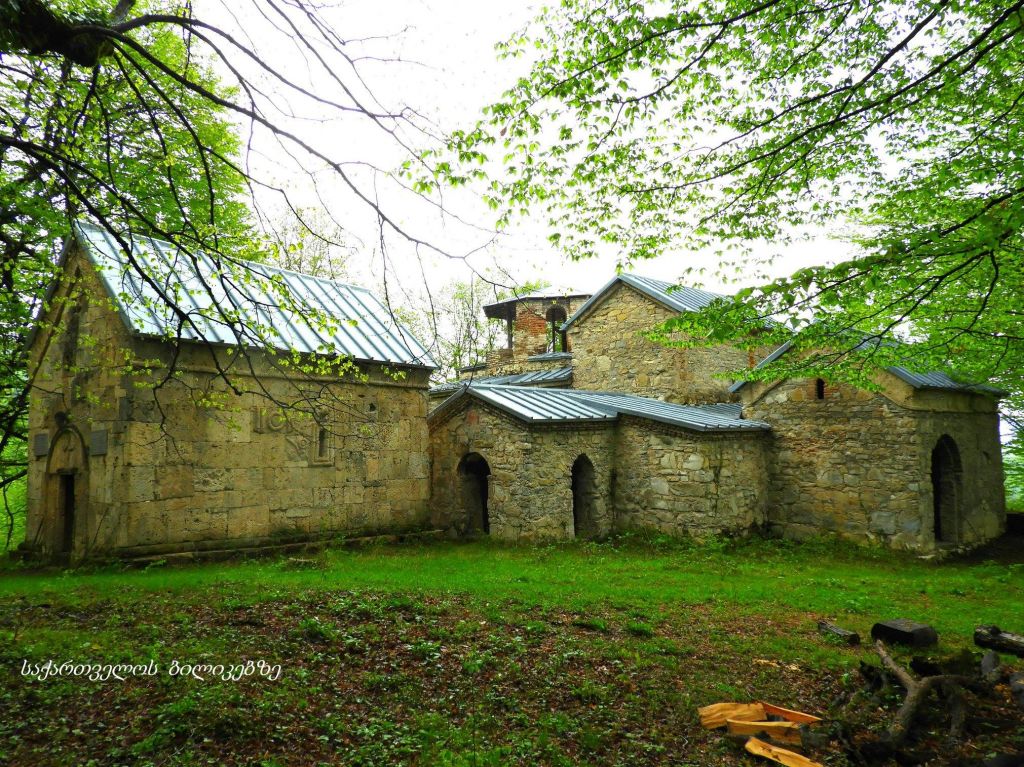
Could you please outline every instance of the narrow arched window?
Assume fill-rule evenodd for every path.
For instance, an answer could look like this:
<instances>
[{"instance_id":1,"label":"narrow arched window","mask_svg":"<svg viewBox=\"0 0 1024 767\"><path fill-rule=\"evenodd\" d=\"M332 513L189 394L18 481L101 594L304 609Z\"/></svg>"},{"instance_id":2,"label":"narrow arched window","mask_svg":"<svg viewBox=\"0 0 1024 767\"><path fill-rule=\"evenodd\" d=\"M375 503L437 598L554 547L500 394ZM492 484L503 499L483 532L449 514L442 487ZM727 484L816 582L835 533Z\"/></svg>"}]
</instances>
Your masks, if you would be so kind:
<instances>
[{"instance_id":1,"label":"narrow arched window","mask_svg":"<svg viewBox=\"0 0 1024 767\"><path fill-rule=\"evenodd\" d=\"M567 341L566 334L560 330L567 318L565 310L561 307L557 306L553 306L546 312L546 319L548 327L548 331L547 350L551 352L563 352L567 351Z\"/></svg>"},{"instance_id":2,"label":"narrow arched window","mask_svg":"<svg viewBox=\"0 0 1024 767\"><path fill-rule=\"evenodd\" d=\"M815 387L816 399L821 400L825 400L825 383L824 379L818 378L815 383Z\"/></svg>"}]
</instances>

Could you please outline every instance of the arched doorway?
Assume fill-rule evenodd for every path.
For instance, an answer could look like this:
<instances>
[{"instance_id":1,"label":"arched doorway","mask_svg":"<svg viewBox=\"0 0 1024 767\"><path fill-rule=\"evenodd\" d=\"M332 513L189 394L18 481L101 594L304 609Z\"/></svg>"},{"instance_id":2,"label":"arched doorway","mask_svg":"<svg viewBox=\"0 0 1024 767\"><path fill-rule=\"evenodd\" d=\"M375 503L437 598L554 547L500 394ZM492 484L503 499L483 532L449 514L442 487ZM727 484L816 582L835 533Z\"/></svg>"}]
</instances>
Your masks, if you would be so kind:
<instances>
[{"instance_id":1,"label":"arched doorway","mask_svg":"<svg viewBox=\"0 0 1024 767\"><path fill-rule=\"evenodd\" d=\"M70 556L75 548L75 543L84 519L85 496L87 492L85 450L81 435L73 426L63 425L52 442L47 462L47 475L45 505L46 524L49 529L50 550L56 554Z\"/></svg>"},{"instance_id":2,"label":"arched doorway","mask_svg":"<svg viewBox=\"0 0 1024 767\"><path fill-rule=\"evenodd\" d=\"M469 453L461 459L458 468L460 490L466 522L466 532L490 534L490 525L488 509L488 498L490 469L486 460L479 453Z\"/></svg>"},{"instance_id":3,"label":"arched doorway","mask_svg":"<svg viewBox=\"0 0 1024 767\"><path fill-rule=\"evenodd\" d=\"M962 490L962 466L959 451L954 440L947 435L942 435L931 453L931 478L933 494L934 534L936 543L944 543L955 544L959 542L960 510Z\"/></svg>"},{"instance_id":4,"label":"arched doorway","mask_svg":"<svg viewBox=\"0 0 1024 767\"><path fill-rule=\"evenodd\" d=\"M573 513L574 535L580 538L591 538L596 536L598 532L596 516L597 495L594 465L586 455L580 455L575 461L572 467L571 478L573 506Z\"/></svg>"}]
</instances>

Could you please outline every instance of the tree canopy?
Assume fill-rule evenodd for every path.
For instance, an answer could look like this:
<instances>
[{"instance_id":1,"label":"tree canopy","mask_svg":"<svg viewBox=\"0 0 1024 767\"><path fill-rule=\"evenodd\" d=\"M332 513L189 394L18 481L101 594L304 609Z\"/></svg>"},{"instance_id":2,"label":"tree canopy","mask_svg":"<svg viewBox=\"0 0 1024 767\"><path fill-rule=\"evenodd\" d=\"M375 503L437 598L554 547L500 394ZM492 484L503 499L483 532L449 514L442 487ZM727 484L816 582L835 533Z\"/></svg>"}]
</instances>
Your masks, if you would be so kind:
<instances>
[{"instance_id":1,"label":"tree canopy","mask_svg":"<svg viewBox=\"0 0 1024 767\"><path fill-rule=\"evenodd\" d=\"M844 231L857 257L808 269L739 293L699 315L682 316L663 331L684 331L699 342L733 340L759 346L793 337L807 354L787 355L762 375L775 376L783 370L867 379L873 364L898 362L919 369L952 369L969 382L989 381L1008 391L1017 410L1024 401L1024 316L1021 299L1024 276L1024 122L1024 3L929 0L901 3L758 0L675 0L654 4L620 0L562 0L502 46L503 56L532 59L529 70L474 128L456 135L453 181L484 178L503 220L543 210L556 244L572 258L586 258L608 248L631 260L675 252L684 272L694 250L717 252L721 275L750 277L759 255L771 254L809 232ZM764 329L756 338L746 337L752 327Z\"/></svg>"}]
</instances>

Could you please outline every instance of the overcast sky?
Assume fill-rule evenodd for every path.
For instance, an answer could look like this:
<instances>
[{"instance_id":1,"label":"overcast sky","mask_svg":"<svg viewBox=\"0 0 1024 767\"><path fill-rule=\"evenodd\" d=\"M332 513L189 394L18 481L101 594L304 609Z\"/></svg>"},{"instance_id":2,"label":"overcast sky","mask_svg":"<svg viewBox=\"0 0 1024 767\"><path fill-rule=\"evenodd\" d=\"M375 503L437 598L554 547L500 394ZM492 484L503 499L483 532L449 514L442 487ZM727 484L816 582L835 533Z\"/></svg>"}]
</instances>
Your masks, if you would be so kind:
<instances>
[{"instance_id":1,"label":"overcast sky","mask_svg":"<svg viewBox=\"0 0 1024 767\"><path fill-rule=\"evenodd\" d=\"M360 62L360 73L374 95L386 107L411 106L444 131L472 126L485 106L526 71L526 62L499 61L494 47L534 17L537 4L520 0L487 3L462 0L352 0L324 12L337 34L346 40L386 37L346 46L346 52L372 57ZM613 276L618 253L582 263L568 262L546 244L547 231L542 218L521 220L495 240L487 232L492 216L473 190L445 193L445 213L383 183L374 184L371 175L353 164L350 173L405 230L451 254L468 258L445 258L393 236L388 237L389 277L414 294L425 285L436 291L447 281L497 266L516 281L543 279L556 285L586 291L597 288ZM316 170L316 164L268 143L256 143L259 150L250 158L259 172L289 185L291 197L306 205L323 206L356 237L357 245L352 280L379 287L382 261L374 214L347 191L334 173ZM390 168L404 155L382 131L348 115L332 116L291 97L287 106L303 119L280 118L311 144L352 164L365 160ZM264 59L322 96L338 92L338 82L294 51L284 38L237 5L226 3L215 11L224 27L241 29L252 38ZM770 276L780 276L802 266L839 258L847 249L843 244L820 238L774 254ZM633 265L632 271L674 281L688 265L714 265L712 256L680 252ZM729 287L711 277L705 286L718 291ZM425 140L412 134L406 137L412 143ZM765 243L763 253L772 255L773 248ZM337 70L340 77L350 79L352 74ZM297 166L316 171L314 178ZM376 57L401 60L375 61Z\"/></svg>"}]
</instances>

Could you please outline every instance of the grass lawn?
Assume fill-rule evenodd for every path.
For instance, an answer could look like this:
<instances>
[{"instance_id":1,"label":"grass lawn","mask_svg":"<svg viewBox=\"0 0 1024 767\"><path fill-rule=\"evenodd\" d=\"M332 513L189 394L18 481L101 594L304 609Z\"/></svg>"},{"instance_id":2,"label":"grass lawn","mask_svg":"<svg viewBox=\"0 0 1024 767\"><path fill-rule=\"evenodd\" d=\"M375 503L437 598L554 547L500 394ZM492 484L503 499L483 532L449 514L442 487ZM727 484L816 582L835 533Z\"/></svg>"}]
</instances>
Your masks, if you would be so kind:
<instances>
[{"instance_id":1,"label":"grass lawn","mask_svg":"<svg viewBox=\"0 0 1024 767\"><path fill-rule=\"evenodd\" d=\"M970 650L973 626L989 622L1024 634L1024 554L937 564L885 552L826 542L803 544L759 540L714 544L622 540L610 543L543 547L505 547L483 543L443 543L329 551L308 561L280 560L127 570L27 572L7 566L0 575L0 662L8 673L0 694L0 762L21 765L369 765L756 764L735 742L698 727L695 707L719 701L760 699L826 716L863 734L887 725L898 696L871 700L857 671L860 660L878 664L872 652L834 643L816 633L816 620L826 618L867 636L874 620L903 616L931 622L942 636L938 656ZM970 737L960 752L974 756L1024 748L1024 731L1011 708L1001 704L970 721ZM100 680L63 676L42 681L21 675L23 667L53 659L57 663L158 663L157 675ZM170 676L171 663L234 665L248 660L280 666L280 676L253 674L239 680ZM829 765L850 764L837 724L833 741L813 755ZM938 748L926 734L921 749ZM950 764L947 749L934 764Z\"/></svg>"}]
</instances>

